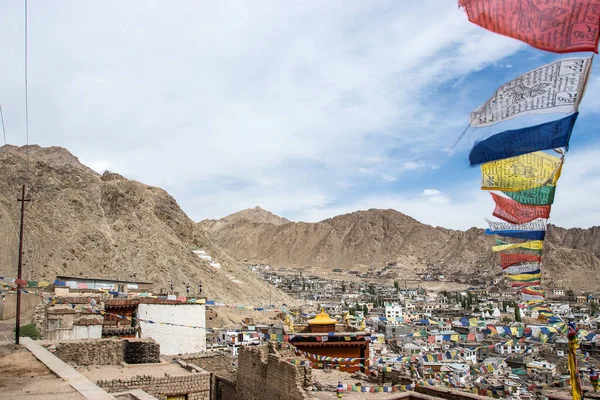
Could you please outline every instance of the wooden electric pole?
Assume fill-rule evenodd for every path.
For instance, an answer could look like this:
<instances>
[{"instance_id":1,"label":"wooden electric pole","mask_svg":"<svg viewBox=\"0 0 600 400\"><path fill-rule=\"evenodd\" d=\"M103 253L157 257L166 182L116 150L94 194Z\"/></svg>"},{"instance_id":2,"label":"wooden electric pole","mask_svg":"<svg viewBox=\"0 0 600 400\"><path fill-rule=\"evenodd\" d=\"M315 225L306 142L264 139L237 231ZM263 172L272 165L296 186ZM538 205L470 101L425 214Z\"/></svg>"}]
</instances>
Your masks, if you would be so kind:
<instances>
[{"instance_id":1,"label":"wooden electric pole","mask_svg":"<svg viewBox=\"0 0 600 400\"><path fill-rule=\"evenodd\" d=\"M20 322L21 300L21 290L22 266L23 244L24 226L24 222L25 202L30 201L30 199L25 199L25 184L22 187L22 194L21 198L18 198L17 201L21 202L20 226L19 247L18 261L17 284L17 291L16 314L15 342L17 345L20 344Z\"/></svg>"}]
</instances>

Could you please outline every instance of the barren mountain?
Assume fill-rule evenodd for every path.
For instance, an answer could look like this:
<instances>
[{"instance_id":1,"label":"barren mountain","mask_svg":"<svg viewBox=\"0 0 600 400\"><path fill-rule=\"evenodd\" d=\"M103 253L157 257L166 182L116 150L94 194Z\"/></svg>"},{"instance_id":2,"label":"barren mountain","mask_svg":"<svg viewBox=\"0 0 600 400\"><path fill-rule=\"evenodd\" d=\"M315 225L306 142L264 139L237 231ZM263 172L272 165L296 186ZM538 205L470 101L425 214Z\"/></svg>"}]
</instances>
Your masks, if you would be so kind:
<instances>
[{"instance_id":1,"label":"barren mountain","mask_svg":"<svg viewBox=\"0 0 600 400\"><path fill-rule=\"evenodd\" d=\"M267 223L275 225L281 225L291 222L287 220L257 206L255 208L239 211L219 220L205 220L201 221L203 228L210 232L214 231L215 232L219 231L223 226L233 222L241 221L245 221L249 223L261 224L262 223Z\"/></svg>"},{"instance_id":2,"label":"barren mountain","mask_svg":"<svg viewBox=\"0 0 600 400\"><path fill-rule=\"evenodd\" d=\"M290 298L281 292L273 290L215 244L184 213L173 198L162 189L146 185L109 172L100 175L80 163L77 158L66 150L58 147L42 148L35 146L24 147L4 146L0 151L0 275L16 276L20 206L17 200L23 183L27 182L27 196L32 201L26 204L24 262L24 278L34 280L53 280L58 275L154 282L154 292L167 291L172 282L177 292L184 294L187 283L194 291L198 282L202 282L205 295L228 303L253 305L266 304L271 295L274 303L291 302ZM192 245L201 248L220 264L220 268L215 268L192 252Z\"/></svg>"},{"instance_id":3,"label":"barren mountain","mask_svg":"<svg viewBox=\"0 0 600 400\"><path fill-rule=\"evenodd\" d=\"M389 262L396 262L399 277L412 277L416 273L435 272L456 277L463 276L492 277L500 273L498 255L491 252L495 238L483 234L482 229L472 228L466 231L451 230L427 225L397 211L372 209L338 216L316 223L282 223L256 222L233 216L246 214L246 210L217 221L203 221L198 223L211 237L231 254L242 260L280 265L350 269L358 265L381 267ZM600 290L600 281L588 277L597 275L600 271L600 227L585 229L565 229L550 225L543 255L543 276L545 284L552 283L561 284L574 289Z\"/></svg>"}]
</instances>

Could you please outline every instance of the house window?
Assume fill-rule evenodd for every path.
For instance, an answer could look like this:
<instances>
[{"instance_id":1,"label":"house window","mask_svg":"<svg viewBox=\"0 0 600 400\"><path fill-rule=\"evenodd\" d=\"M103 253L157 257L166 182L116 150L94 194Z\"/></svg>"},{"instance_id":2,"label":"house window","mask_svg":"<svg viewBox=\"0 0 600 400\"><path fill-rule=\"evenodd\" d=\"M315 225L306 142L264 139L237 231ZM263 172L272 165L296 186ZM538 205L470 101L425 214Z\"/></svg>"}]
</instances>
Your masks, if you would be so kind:
<instances>
[{"instance_id":1,"label":"house window","mask_svg":"<svg viewBox=\"0 0 600 400\"><path fill-rule=\"evenodd\" d=\"M187 394L182 394L180 395L167 395L166 399L169 400L187 400L188 398Z\"/></svg>"}]
</instances>

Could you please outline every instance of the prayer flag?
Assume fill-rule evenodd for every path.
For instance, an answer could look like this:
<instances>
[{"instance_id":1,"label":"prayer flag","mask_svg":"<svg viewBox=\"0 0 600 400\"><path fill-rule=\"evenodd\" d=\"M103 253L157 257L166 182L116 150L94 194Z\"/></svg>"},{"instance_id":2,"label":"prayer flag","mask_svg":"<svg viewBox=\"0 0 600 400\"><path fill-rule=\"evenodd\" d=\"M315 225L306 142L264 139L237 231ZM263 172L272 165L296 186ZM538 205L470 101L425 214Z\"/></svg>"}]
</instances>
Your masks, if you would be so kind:
<instances>
[{"instance_id":1,"label":"prayer flag","mask_svg":"<svg viewBox=\"0 0 600 400\"><path fill-rule=\"evenodd\" d=\"M482 174L482 190L501 190L506 192L515 191L520 191L550 184L555 186L560 176L563 159L541 152L536 152L482 164L481 168Z\"/></svg>"},{"instance_id":2,"label":"prayer flag","mask_svg":"<svg viewBox=\"0 0 600 400\"><path fill-rule=\"evenodd\" d=\"M576 112L583 95L590 73L592 61L591 57L571 58L559 60L539 67L523 74L509 82L499 87L493 95L470 115L470 126L479 127L487 126L511 119L528 115L557 113L570 114Z\"/></svg>"},{"instance_id":3,"label":"prayer flag","mask_svg":"<svg viewBox=\"0 0 600 400\"><path fill-rule=\"evenodd\" d=\"M509 230L505 230L493 231L487 228L484 233L489 235L493 235L493 234L501 236L513 238L517 239L532 240L544 240L546 232L542 230L536 231L527 231Z\"/></svg>"},{"instance_id":4,"label":"prayer flag","mask_svg":"<svg viewBox=\"0 0 600 400\"><path fill-rule=\"evenodd\" d=\"M491 195L496 205L493 216L513 224L523 224L539 218L549 218L551 206L541 206L523 205L509 198L500 196L498 194L491 192Z\"/></svg>"},{"instance_id":5,"label":"prayer flag","mask_svg":"<svg viewBox=\"0 0 600 400\"><path fill-rule=\"evenodd\" d=\"M535 280L539 280L541 277L541 273L539 269L537 269L529 273L525 273L510 275L506 275L506 277L510 280L514 281L527 282Z\"/></svg>"},{"instance_id":6,"label":"prayer flag","mask_svg":"<svg viewBox=\"0 0 600 400\"><path fill-rule=\"evenodd\" d=\"M500 260L501 268L504 269L512 265L520 263L533 262L541 262L541 257L535 255L529 254L517 253L512 254L500 254Z\"/></svg>"},{"instance_id":7,"label":"prayer flag","mask_svg":"<svg viewBox=\"0 0 600 400\"><path fill-rule=\"evenodd\" d=\"M464 8L471 22L493 32L522 41L536 48L557 53L580 52L588 51L597 53L600 22L600 0L555 0L551 1L529 0L459 0L459 6Z\"/></svg>"},{"instance_id":8,"label":"prayer flag","mask_svg":"<svg viewBox=\"0 0 600 400\"><path fill-rule=\"evenodd\" d=\"M528 242L512 244L506 244L494 246L492 247L492 251L497 252L503 251L520 248L524 249L537 250L541 250L543 245L543 241L530 241Z\"/></svg>"},{"instance_id":9,"label":"prayer flag","mask_svg":"<svg viewBox=\"0 0 600 400\"><path fill-rule=\"evenodd\" d=\"M540 269L540 264L538 263L525 263L527 264L515 265L507 268L503 270L503 273L508 275L512 275L526 273L530 273Z\"/></svg>"},{"instance_id":10,"label":"prayer flag","mask_svg":"<svg viewBox=\"0 0 600 400\"><path fill-rule=\"evenodd\" d=\"M503 159L537 151L564 147L568 149L568 146L571 135L578 114L577 112L564 118L542 124L516 129L504 131L478 142L473 146L469 155L469 161L470 165L475 165L491 161Z\"/></svg>"},{"instance_id":11,"label":"prayer flag","mask_svg":"<svg viewBox=\"0 0 600 400\"><path fill-rule=\"evenodd\" d=\"M523 224L513 224L506 222L498 222L485 219L488 224L489 228L492 233L496 233L496 231L546 231L546 221L543 219L539 219Z\"/></svg>"},{"instance_id":12,"label":"prayer flag","mask_svg":"<svg viewBox=\"0 0 600 400\"><path fill-rule=\"evenodd\" d=\"M530 205L550 205L554 203L555 192L556 186L548 185L519 191L511 192L504 192L504 194L521 204Z\"/></svg>"}]
</instances>

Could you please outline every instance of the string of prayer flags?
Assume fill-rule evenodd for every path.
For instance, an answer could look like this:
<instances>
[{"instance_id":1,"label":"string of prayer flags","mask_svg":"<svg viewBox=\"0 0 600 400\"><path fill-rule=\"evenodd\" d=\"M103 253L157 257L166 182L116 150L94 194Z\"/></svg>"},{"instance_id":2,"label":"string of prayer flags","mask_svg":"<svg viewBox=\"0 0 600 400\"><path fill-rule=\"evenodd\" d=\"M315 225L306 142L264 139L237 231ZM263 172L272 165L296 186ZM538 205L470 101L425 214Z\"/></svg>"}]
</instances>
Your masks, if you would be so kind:
<instances>
[{"instance_id":1,"label":"string of prayer flags","mask_svg":"<svg viewBox=\"0 0 600 400\"><path fill-rule=\"evenodd\" d=\"M543 245L543 241L538 240L532 241L520 243L512 244L505 244L497 245L492 247L492 251L497 252L509 250L514 249L524 249L537 250L541 250Z\"/></svg>"},{"instance_id":2,"label":"string of prayer flags","mask_svg":"<svg viewBox=\"0 0 600 400\"><path fill-rule=\"evenodd\" d=\"M560 176L563 159L541 152L535 152L519 156L482 164L481 168L482 174L482 179L481 190L520 191L550 184L555 185Z\"/></svg>"},{"instance_id":3,"label":"string of prayer flags","mask_svg":"<svg viewBox=\"0 0 600 400\"><path fill-rule=\"evenodd\" d=\"M529 288L525 288L521 289L521 293L523 300L529 301L534 300L544 300L545 295L545 291L541 289L528 287Z\"/></svg>"},{"instance_id":4,"label":"string of prayer flags","mask_svg":"<svg viewBox=\"0 0 600 400\"><path fill-rule=\"evenodd\" d=\"M491 192L490 193L496 205L492 215L498 218L513 224L523 224L539 218L549 219L551 206L541 206L523 205L509 198L501 196L495 193Z\"/></svg>"},{"instance_id":5,"label":"string of prayer flags","mask_svg":"<svg viewBox=\"0 0 600 400\"><path fill-rule=\"evenodd\" d=\"M493 32L519 40L539 49L557 53L580 52L597 52L600 23L600 0L563 0L545 1L501 0L459 0L459 6L464 8L471 22Z\"/></svg>"}]
</instances>

